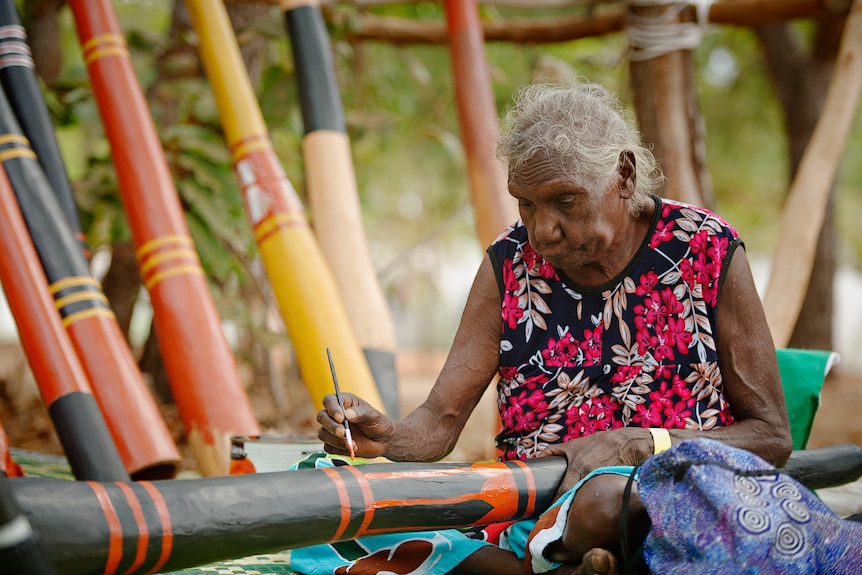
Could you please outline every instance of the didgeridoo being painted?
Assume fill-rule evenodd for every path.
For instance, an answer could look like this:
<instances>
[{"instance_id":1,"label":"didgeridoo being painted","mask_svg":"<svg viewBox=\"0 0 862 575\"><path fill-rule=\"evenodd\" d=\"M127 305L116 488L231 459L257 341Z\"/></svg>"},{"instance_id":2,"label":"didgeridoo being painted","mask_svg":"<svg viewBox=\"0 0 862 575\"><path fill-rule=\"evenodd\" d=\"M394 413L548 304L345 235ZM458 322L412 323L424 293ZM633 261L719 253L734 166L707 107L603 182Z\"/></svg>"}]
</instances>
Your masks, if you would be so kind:
<instances>
[{"instance_id":1,"label":"didgeridoo being painted","mask_svg":"<svg viewBox=\"0 0 862 575\"><path fill-rule=\"evenodd\" d=\"M478 237L484 249L518 217L514 200L507 194L507 178L501 165L495 158L495 139L498 133L497 109L493 95L490 76L484 46L484 38L476 0L446 0L445 4L451 56L457 105L466 156L472 202Z\"/></svg>"},{"instance_id":2,"label":"didgeridoo being painted","mask_svg":"<svg viewBox=\"0 0 862 575\"><path fill-rule=\"evenodd\" d=\"M396 342L394 325L378 279L365 236L353 163L340 94L334 73L332 53L327 33L317 0L288 0L281 3L290 40L305 132L302 142L307 192L318 245L331 270L345 305L347 315L368 363L388 413L397 418L399 409L395 359Z\"/></svg>"},{"instance_id":3,"label":"didgeridoo being painted","mask_svg":"<svg viewBox=\"0 0 862 575\"><path fill-rule=\"evenodd\" d=\"M329 347L343 377L342 389L359 395L383 412L385 407L347 315L344 304L331 272L309 227L301 201L287 178L275 154L257 101L253 92L225 6L221 0L185 0L198 38L201 57L218 105L226 139L231 151L235 172L241 187L244 203L266 271L295 352L303 381L314 405L320 406L325 395L331 392L330 373L325 349Z\"/></svg>"},{"instance_id":4,"label":"didgeridoo being painted","mask_svg":"<svg viewBox=\"0 0 862 575\"><path fill-rule=\"evenodd\" d=\"M57 313L38 256L32 243L4 168L0 165L0 279L17 327L20 341L40 392L42 400L48 411L73 473L79 480L112 481L129 481L128 474L67 334ZM11 153L8 144L0 144L0 155ZM12 154L18 154L13 142ZM29 148L22 153L33 153Z\"/></svg>"},{"instance_id":5,"label":"didgeridoo being painted","mask_svg":"<svg viewBox=\"0 0 862 575\"><path fill-rule=\"evenodd\" d=\"M76 241L44 174L6 99L5 90L0 88L0 141L5 142L0 158L17 197L17 202L42 265L56 307L83 368L129 474L136 478L164 479L173 477L179 469L181 457L151 393L148 388L98 281L92 277L87 260Z\"/></svg>"},{"instance_id":6,"label":"didgeridoo being painted","mask_svg":"<svg viewBox=\"0 0 862 575\"><path fill-rule=\"evenodd\" d=\"M77 482L26 477L11 479L17 501L44 541L54 564L63 575L104 575L164 572L221 560L377 534L485 524L528 517L548 507L567 464L562 458L541 458L528 462L490 463L376 464L198 479L124 483Z\"/></svg>"},{"instance_id":7,"label":"didgeridoo being painted","mask_svg":"<svg viewBox=\"0 0 862 575\"><path fill-rule=\"evenodd\" d=\"M45 542L52 561L63 575L128 575L175 570L217 561L379 534L481 525L536 516L550 506L568 465L563 457L544 457L523 462L491 463L388 463L198 479L124 483L77 482L25 477L10 479L17 500L28 519ZM862 448L849 444L794 453L783 470L810 488L834 486L858 479L862 471Z\"/></svg>"},{"instance_id":8,"label":"didgeridoo being painted","mask_svg":"<svg viewBox=\"0 0 862 575\"><path fill-rule=\"evenodd\" d=\"M70 0L69 5L72 10L92 86L110 144L119 182L121 199L131 231L143 284L149 292L156 332L174 399L182 419L186 434L199 468L204 475L226 475L229 471L230 438L235 435L259 435L259 427L239 375L232 352L226 341L212 296L190 235L166 159L110 0Z\"/></svg>"}]
</instances>

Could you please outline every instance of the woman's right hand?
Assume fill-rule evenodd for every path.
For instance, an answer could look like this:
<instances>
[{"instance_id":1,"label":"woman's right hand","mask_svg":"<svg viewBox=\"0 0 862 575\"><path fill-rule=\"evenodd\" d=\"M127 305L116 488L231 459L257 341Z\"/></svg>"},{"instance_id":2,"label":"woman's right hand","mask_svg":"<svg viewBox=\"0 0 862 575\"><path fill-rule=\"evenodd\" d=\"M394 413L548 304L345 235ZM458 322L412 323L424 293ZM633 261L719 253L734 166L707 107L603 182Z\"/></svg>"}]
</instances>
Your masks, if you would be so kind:
<instances>
[{"instance_id":1,"label":"woman's right hand","mask_svg":"<svg viewBox=\"0 0 862 575\"><path fill-rule=\"evenodd\" d=\"M385 454L388 443L394 434L393 420L354 394L343 392L344 413L347 418L354 443L356 456L370 458L378 457ZM317 437L323 441L325 451L332 454L349 455L341 408L334 394L327 394L323 400L324 409L317 414L317 420L320 425Z\"/></svg>"}]
</instances>

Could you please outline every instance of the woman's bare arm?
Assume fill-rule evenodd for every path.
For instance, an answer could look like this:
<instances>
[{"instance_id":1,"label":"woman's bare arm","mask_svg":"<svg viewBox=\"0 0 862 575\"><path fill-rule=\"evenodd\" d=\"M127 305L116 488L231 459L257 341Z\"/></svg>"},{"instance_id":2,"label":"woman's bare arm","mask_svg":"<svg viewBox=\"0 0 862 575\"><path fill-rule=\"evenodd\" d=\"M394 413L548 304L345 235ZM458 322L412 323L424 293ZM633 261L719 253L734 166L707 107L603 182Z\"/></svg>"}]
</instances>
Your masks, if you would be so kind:
<instances>
[{"instance_id":1,"label":"woman's bare arm","mask_svg":"<svg viewBox=\"0 0 862 575\"><path fill-rule=\"evenodd\" d=\"M461 320L448 356L440 375L425 402L402 420L392 420L352 394L344 394L345 410L356 446L357 455L365 457L384 456L395 461L435 461L447 455L453 448L466 422L498 368L501 325L500 295L489 257L486 255L475 277ZM326 443L328 452L347 454L339 407L333 395L324 398L324 409L317 415L321 428L318 435Z\"/></svg>"}]
</instances>

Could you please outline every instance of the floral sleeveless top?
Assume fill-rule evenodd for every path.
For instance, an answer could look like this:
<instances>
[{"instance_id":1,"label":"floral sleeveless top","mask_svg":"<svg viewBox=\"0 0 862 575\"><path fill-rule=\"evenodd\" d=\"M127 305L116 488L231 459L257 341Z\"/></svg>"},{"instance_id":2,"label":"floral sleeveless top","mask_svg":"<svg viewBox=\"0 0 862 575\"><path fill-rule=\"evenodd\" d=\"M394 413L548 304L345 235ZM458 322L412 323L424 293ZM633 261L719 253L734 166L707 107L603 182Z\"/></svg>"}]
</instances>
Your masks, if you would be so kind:
<instances>
[{"instance_id":1,"label":"floral sleeveless top","mask_svg":"<svg viewBox=\"0 0 862 575\"><path fill-rule=\"evenodd\" d=\"M734 423L731 410L724 397L714 338L717 300L724 270L740 241L737 232L726 222L707 210L655 197L657 207L651 227L635 257L617 278L605 285L581 289L539 256L529 243L526 229L520 221L503 233L488 249L502 294L502 324L498 394L502 430L495 440L504 460L528 458L542 451L547 445L625 426L707 429Z\"/></svg>"}]
</instances>

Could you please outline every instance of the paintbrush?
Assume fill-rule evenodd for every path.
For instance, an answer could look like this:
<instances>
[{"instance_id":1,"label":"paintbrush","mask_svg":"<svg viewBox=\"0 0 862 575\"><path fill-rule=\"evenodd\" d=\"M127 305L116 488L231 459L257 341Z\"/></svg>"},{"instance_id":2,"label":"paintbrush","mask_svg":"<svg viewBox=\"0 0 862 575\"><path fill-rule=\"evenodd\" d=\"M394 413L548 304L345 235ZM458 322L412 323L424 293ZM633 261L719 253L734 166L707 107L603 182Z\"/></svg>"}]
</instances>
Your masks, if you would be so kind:
<instances>
[{"instance_id":1,"label":"paintbrush","mask_svg":"<svg viewBox=\"0 0 862 575\"><path fill-rule=\"evenodd\" d=\"M331 353L329 348L326 348L328 358L332 377L335 389L336 397L342 413L345 432L345 437L348 447L351 459L355 459L355 451L354 444L348 421L346 415L345 409L334 366Z\"/></svg>"}]
</instances>

